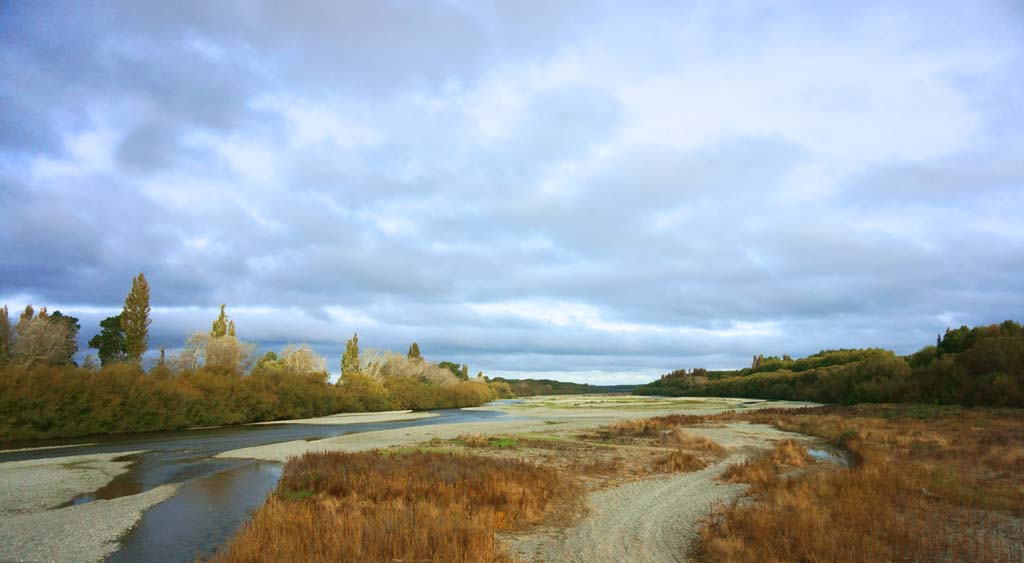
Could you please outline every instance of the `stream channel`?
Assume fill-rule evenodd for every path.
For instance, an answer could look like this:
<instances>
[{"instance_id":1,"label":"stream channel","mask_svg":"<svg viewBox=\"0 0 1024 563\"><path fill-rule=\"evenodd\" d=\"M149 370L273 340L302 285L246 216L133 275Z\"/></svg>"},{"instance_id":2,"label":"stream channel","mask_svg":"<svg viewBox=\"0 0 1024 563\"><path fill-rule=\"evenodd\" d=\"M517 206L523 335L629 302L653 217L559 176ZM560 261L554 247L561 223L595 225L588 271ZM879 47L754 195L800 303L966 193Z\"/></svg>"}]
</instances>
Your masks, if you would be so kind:
<instances>
[{"instance_id":1,"label":"stream channel","mask_svg":"<svg viewBox=\"0 0 1024 563\"><path fill-rule=\"evenodd\" d=\"M209 555L235 532L263 502L281 476L282 464L250 460L213 458L216 454L241 448L297 440L313 440L361 432L440 424L479 422L506 415L500 412L453 409L435 411L439 416L411 421L360 423L338 425L280 424L239 426L103 437L18 443L19 448L89 443L82 445L43 450L0 453L0 462L79 455L139 451L143 453L126 457L133 462L128 471L118 476L99 490L68 499L67 504L77 504L141 493L167 483L182 483L173 497L146 510L138 524L122 538L119 550L108 558L107 562L175 562L192 561L199 555Z\"/></svg>"}]
</instances>

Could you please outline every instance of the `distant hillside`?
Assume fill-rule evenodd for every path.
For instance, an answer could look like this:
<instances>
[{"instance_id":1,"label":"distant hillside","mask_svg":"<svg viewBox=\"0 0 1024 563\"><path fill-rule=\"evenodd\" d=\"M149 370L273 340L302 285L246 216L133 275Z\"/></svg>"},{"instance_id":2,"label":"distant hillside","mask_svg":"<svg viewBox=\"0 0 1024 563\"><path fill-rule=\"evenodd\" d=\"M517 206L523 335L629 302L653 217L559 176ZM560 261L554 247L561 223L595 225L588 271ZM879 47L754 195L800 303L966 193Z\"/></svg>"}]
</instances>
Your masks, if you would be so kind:
<instances>
[{"instance_id":1,"label":"distant hillside","mask_svg":"<svg viewBox=\"0 0 1024 563\"><path fill-rule=\"evenodd\" d=\"M565 395L611 393L628 393L635 389L635 385L623 385L601 386L568 382L563 382L547 379L507 379L499 377L489 378L489 382L502 382L507 383L516 397L522 397L544 395Z\"/></svg>"},{"instance_id":2,"label":"distant hillside","mask_svg":"<svg viewBox=\"0 0 1024 563\"><path fill-rule=\"evenodd\" d=\"M755 356L750 367L732 371L678 370L664 375L658 380L634 389L637 394L677 396L725 396L814 401L831 403L906 402L943 404L1024 406L1024 329L1019 323L1009 320L1001 324L949 330L935 344L908 356L900 356L884 349L848 349L823 351L801 359Z\"/></svg>"}]
</instances>

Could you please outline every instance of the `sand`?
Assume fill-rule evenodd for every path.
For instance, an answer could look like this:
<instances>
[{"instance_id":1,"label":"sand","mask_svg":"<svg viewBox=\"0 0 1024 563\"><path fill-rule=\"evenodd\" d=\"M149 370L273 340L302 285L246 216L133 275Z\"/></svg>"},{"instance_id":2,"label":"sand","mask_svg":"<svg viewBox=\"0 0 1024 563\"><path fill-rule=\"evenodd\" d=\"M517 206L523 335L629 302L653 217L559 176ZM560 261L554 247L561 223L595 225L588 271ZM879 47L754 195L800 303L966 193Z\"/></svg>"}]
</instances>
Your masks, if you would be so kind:
<instances>
[{"instance_id":1,"label":"sand","mask_svg":"<svg viewBox=\"0 0 1024 563\"><path fill-rule=\"evenodd\" d=\"M471 409L501 411L512 417L531 417L530 420L497 419L492 421L442 424L359 433L311 441L300 440L232 450L218 454L218 458L242 458L282 462L293 456L315 451L362 451L395 446L407 446L435 438L446 439L455 438L462 434L504 434L538 432L546 430L578 430L599 427L616 421L657 416L672 413L710 414L743 408L797 408L815 404L784 401L753 401L742 399L696 398L666 398L587 395L580 396L536 397L525 399L521 403L490 405Z\"/></svg>"},{"instance_id":2,"label":"sand","mask_svg":"<svg viewBox=\"0 0 1024 563\"><path fill-rule=\"evenodd\" d=\"M82 447L97 445L97 443L91 442L83 443L71 444L52 446L32 447L13 449L0 450L0 454L35 451L39 451L59 449Z\"/></svg>"}]
</instances>

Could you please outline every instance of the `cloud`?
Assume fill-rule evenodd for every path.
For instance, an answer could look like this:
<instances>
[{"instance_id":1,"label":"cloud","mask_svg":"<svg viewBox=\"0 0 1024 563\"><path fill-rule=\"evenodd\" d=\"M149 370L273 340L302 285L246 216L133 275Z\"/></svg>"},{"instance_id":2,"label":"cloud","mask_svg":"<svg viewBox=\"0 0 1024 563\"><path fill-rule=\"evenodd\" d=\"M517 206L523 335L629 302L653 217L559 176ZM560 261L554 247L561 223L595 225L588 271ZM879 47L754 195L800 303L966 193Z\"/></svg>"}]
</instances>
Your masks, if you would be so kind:
<instances>
[{"instance_id":1,"label":"cloud","mask_svg":"<svg viewBox=\"0 0 1024 563\"><path fill-rule=\"evenodd\" d=\"M237 318L240 334L268 348L305 340L333 358L356 330L365 346L403 349L416 339L430 359L463 361L490 374L558 374L577 381L637 381L680 367L736 368L758 353L806 354L828 347L883 346L910 353L950 324L994 322L1024 316L1024 228L1024 171L1021 167L1024 40L1015 3L990 2L981 10L956 3L851 5L700 3L622 7L612 3L402 2L190 2L185 5L55 2L16 5L0 14L0 108L0 299L15 307L30 302L82 315L85 340L103 316L119 308L132 276L143 270L154 289L154 346L177 347L191 331L206 330L221 302Z\"/></svg>"}]
</instances>

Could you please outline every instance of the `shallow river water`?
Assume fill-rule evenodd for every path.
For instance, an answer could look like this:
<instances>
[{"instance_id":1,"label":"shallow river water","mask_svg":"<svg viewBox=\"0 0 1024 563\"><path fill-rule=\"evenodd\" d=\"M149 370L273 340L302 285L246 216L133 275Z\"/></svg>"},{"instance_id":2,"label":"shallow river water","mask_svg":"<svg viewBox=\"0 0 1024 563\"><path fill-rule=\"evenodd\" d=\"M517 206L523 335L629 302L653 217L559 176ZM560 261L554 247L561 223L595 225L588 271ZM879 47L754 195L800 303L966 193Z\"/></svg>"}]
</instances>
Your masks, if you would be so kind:
<instances>
[{"instance_id":1,"label":"shallow river water","mask_svg":"<svg viewBox=\"0 0 1024 563\"><path fill-rule=\"evenodd\" d=\"M181 483L177 493L170 499L147 510L138 524L122 540L120 549L106 560L113 562L170 562L191 561L199 554L208 555L228 538L264 500L280 478L282 466L277 463L212 458L219 453L240 448L296 440L311 440L360 432L437 424L477 422L505 415L492 411L441 410L436 417L410 421L329 425L282 424L229 427L82 439L77 443L90 442L94 444L43 450L0 453L0 462L102 453L146 451L126 458L134 461L129 470L98 490L67 501L76 504L140 493L167 483ZM77 441L18 443L17 448L73 444Z\"/></svg>"}]
</instances>

